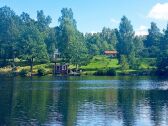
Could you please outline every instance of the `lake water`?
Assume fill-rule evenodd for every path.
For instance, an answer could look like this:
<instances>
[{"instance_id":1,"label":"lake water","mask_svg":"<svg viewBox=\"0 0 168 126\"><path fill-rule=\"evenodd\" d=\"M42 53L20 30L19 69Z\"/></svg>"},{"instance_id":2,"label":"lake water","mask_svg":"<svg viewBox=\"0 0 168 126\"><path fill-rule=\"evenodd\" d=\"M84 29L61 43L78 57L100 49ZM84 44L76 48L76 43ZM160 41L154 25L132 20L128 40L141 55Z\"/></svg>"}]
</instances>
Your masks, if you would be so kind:
<instances>
[{"instance_id":1,"label":"lake water","mask_svg":"<svg viewBox=\"0 0 168 126\"><path fill-rule=\"evenodd\" d=\"M168 79L162 78L140 77L40 77L36 77L32 78L0 78L0 126L168 126Z\"/></svg>"}]
</instances>

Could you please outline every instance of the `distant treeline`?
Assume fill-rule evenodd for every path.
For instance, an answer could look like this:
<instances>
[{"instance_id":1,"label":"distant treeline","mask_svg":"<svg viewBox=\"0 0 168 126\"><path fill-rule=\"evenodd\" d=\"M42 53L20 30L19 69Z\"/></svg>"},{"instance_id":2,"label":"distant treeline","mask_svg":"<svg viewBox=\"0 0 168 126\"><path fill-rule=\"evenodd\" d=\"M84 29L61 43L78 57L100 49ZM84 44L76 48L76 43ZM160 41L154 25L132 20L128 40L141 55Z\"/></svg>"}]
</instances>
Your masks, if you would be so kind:
<instances>
[{"instance_id":1,"label":"distant treeline","mask_svg":"<svg viewBox=\"0 0 168 126\"><path fill-rule=\"evenodd\" d=\"M158 68L158 72L165 74L168 70L168 27L161 32L156 23L152 22L151 26L148 30L149 35L143 36L136 36L132 25L130 20L125 16L122 17L119 27L120 28L112 29L104 27L101 32L95 33L88 33L84 34L80 32L77 28L77 23L73 16L72 9L64 8L61 11L62 16L58 18L59 26L49 27L52 20L50 16L46 16L43 11L44 10L37 11L37 20L30 18L29 14L24 12L20 15L16 15L16 13L9 7L5 6L0 8L0 66L4 66L10 63L14 64L16 58L22 60L27 60L33 68L33 62L47 62L52 61L52 56L55 50L58 49L64 62L67 62L76 65L82 65L88 63L91 57L102 54L106 50L117 50L118 54L119 63L134 69L137 65L136 58L156 58L157 60L156 67Z\"/></svg>"}]
</instances>

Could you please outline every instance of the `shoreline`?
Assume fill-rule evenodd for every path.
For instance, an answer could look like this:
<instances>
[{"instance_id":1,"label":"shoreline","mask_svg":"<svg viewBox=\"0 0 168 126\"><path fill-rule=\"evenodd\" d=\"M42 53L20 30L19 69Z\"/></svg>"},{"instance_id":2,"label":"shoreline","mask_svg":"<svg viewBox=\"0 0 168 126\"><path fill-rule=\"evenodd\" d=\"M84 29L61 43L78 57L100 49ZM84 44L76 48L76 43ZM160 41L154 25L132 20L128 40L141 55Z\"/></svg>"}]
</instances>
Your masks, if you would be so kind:
<instances>
[{"instance_id":1,"label":"shoreline","mask_svg":"<svg viewBox=\"0 0 168 126\"><path fill-rule=\"evenodd\" d=\"M149 70L146 70L142 71L144 70L139 70L139 71L123 72L117 72L116 75L110 75L106 74L102 75L97 75L92 72L92 71L86 71L89 73L84 72L81 73L77 75L67 74L61 74L63 75L59 74L55 75L51 73L47 73L44 75L38 75L37 73L33 73L32 76L32 77L36 77L49 76L115 76L113 77L118 76L158 76L154 70L153 71ZM15 72L9 71L7 72L0 72L0 77L31 77L30 73L26 75L20 75L20 72ZM90 74L89 72L90 72L92 73Z\"/></svg>"}]
</instances>

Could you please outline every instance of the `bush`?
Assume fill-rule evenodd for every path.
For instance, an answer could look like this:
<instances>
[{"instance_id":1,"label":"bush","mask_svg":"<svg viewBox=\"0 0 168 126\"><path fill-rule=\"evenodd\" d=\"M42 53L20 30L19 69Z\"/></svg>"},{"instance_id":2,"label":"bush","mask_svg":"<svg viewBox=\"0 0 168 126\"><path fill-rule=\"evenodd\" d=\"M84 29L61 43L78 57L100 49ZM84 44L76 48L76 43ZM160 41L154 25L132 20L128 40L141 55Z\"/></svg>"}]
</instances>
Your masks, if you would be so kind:
<instances>
[{"instance_id":1,"label":"bush","mask_svg":"<svg viewBox=\"0 0 168 126\"><path fill-rule=\"evenodd\" d=\"M110 69L106 70L99 70L94 73L94 75L99 76L116 76L116 70L114 69Z\"/></svg>"},{"instance_id":2,"label":"bush","mask_svg":"<svg viewBox=\"0 0 168 126\"><path fill-rule=\"evenodd\" d=\"M105 75L105 71L101 70L97 70L94 74L94 75L99 76L104 76Z\"/></svg>"},{"instance_id":3,"label":"bush","mask_svg":"<svg viewBox=\"0 0 168 126\"><path fill-rule=\"evenodd\" d=\"M108 69L106 73L106 75L111 76L116 76L116 70L114 69Z\"/></svg>"},{"instance_id":4,"label":"bush","mask_svg":"<svg viewBox=\"0 0 168 126\"><path fill-rule=\"evenodd\" d=\"M168 57L166 56L162 56L164 57L159 57L157 60L157 69L156 74L160 76L167 76L168 74L168 64L167 60L168 62Z\"/></svg>"},{"instance_id":5,"label":"bush","mask_svg":"<svg viewBox=\"0 0 168 126\"><path fill-rule=\"evenodd\" d=\"M21 75L19 76L23 76L23 77L28 75L29 71L25 69L22 69L19 74Z\"/></svg>"},{"instance_id":6,"label":"bush","mask_svg":"<svg viewBox=\"0 0 168 126\"><path fill-rule=\"evenodd\" d=\"M37 73L39 76L43 76L46 75L46 71L45 68L42 67L38 69Z\"/></svg>"}]
</instances>

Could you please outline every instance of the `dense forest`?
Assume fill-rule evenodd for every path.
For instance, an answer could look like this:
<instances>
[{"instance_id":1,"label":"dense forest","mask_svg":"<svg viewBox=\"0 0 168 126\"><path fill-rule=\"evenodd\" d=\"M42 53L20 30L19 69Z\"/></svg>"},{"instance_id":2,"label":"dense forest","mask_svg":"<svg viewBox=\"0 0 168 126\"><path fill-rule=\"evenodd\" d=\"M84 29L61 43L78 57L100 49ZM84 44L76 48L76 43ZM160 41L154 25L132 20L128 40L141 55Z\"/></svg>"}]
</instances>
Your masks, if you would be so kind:
<instances>
[{"instance_id":1,"label":"dense forest","mask_svg":"<svg viewBox=\"0 0 168 126\"><path fill-rule=\"evenodd\" d=\"M89 62L91 58L97 55L102 55L105 50L117 50L118 53L117 58L123 69L138 69L139 62L142 58L146 58L157 59L155 64L157 72L161 75L165 75L168 74L168 26L164 30L160 30L155 22L151 22L151 26L148 30L148 35L144 36L136 36L132 25L130 20L125 16L122 17L118 28L114 29L104 27L101 32L93 33L82 33L78 30L77 26L77 22L74 18L72 9L67 8L63 8L61 11L62 16L58 18L59 25L54 27L49 27L52 21L51 17L44 14L43 10L37 11L37 19L32 19L29 14L24 12L20 15L18 15L9 7L5 6L0 8L0 66L3 67L9 65L16 66L16 59L20 61L26 61L31 67L32 72L34 62L46 63L47 62L52 62L52 57L55 50L58 49L63 59L62 62L66 62L78 66L85 65Z\"/></svg>"}]
</instances>

